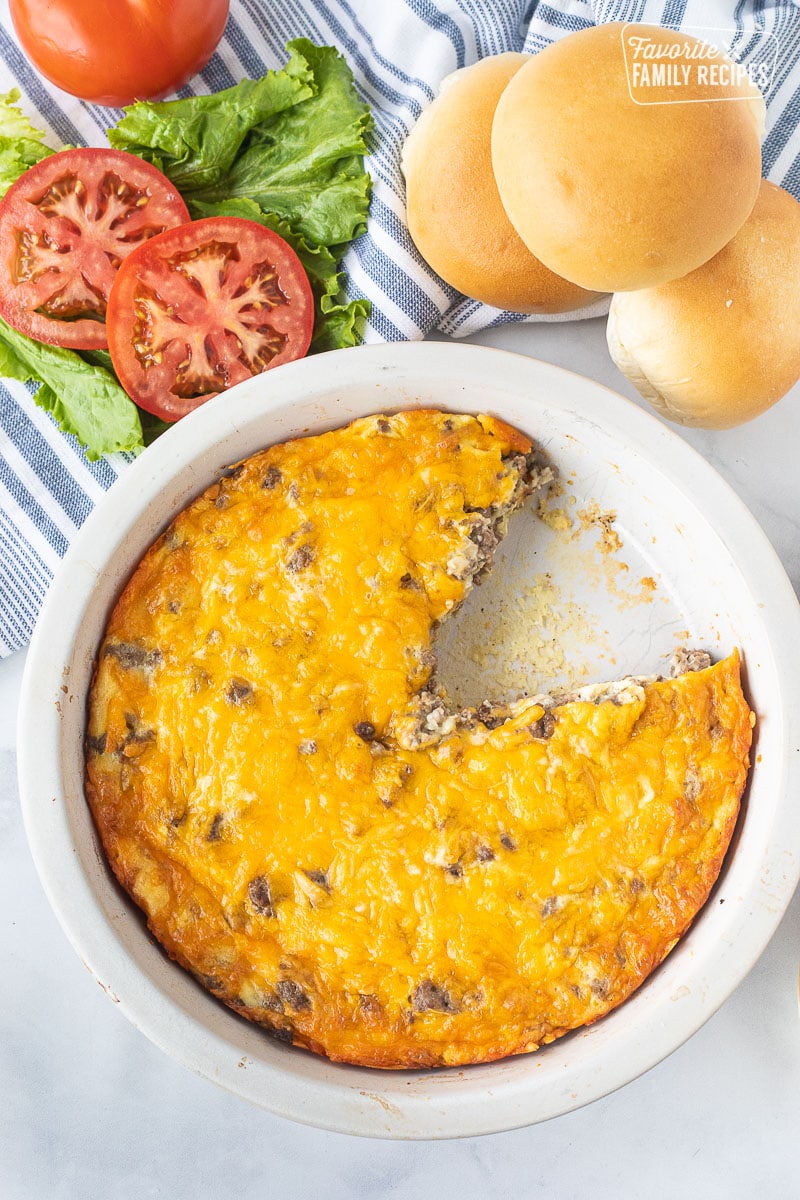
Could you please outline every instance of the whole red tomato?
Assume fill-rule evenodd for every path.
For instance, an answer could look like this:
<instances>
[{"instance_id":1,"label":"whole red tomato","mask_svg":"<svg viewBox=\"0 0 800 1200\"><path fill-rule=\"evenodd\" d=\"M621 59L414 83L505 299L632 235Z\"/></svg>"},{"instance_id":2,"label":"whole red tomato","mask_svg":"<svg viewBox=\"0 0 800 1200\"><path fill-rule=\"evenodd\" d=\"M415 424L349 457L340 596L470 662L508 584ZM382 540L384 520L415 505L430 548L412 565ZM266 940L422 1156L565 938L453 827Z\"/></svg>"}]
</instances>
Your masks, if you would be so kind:
<instances>
[{"instance_id":1,"label":"whole red tomato","mask_svg":"<svg viewBox=\"0 0 800 1200\"><path fill-rule=\"evenodd\" d=\"M174 92L205 65L221 39L229 8L229 0L10 0L10 14L22 47L36 68L55 85L85 100L104 105L122 106L140 99L156 99Z\"/></svg>"}]
</instances>

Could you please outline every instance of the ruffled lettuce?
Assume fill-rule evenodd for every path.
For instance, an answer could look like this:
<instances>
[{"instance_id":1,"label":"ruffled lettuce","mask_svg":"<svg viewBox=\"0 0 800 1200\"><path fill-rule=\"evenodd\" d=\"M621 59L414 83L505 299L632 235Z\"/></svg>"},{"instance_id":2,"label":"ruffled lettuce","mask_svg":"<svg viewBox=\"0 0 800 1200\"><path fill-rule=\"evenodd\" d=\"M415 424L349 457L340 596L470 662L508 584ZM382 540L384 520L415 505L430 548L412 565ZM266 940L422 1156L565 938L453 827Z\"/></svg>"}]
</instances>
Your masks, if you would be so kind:
<instances>
[{"instance_id":1,"label":"ruffled lettuce","mask_svg":"<svg viewBox=\"0 0 800 1200\"><path fill-rule=\"evenodd\" d=\"M145 445L139 411L123 389L110 368L104 365L102 357L44 344L27 337L9 326L0 317L0 376L40 384L35 393L36 403L51 414L64 432L76 436L91 460L116 451L139 451Z\"/></svg>"},{"instance_id":2,"label":"ruffled lettuce","mask_svg":"<svg viewBox=\"0 0 800 1200\"><path fill-rule=\"evenodd\" d=\"M15 88L0 96L0 196L4 195L13 182L30 167L54 152L43 143L44 134L32 126L28 119L18 107L20 92Z\"/></svg>"}]
</instances>

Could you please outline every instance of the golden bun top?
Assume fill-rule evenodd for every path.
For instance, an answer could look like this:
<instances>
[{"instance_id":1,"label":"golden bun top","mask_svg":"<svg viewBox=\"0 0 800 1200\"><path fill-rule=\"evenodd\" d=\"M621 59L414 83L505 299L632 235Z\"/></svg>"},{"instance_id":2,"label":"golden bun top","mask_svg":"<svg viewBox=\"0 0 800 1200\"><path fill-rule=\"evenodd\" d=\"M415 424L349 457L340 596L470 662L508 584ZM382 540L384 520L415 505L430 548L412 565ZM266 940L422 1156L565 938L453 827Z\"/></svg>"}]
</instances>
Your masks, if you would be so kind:
<instances>
[{"instance_id":1,"label":"golden bun top","mask_svg":"<svg viewBox=\"0 0 800 1200\"><path fill-rule=\"evenodd\" d=\"M800 205L787 191L763 180L753 212L731 242L711 260L683 278L649 289L614 296L608 322L609 350L618 366L663 416L680 424L724 429L752 419L776 403L800 378Z\"/></svg>"},{"instance_id":2,"label":"golden bun top","mask_svg":"<svg viewBox=\"0 0 800 1200\"><path fill-rule=\"evenodd\" d=\"M483 59L445 78L439 96L422 114L406 141L401 162L405 177L408 228L418 251L443 280L467 296L499 308L524 313L548 313L574 310L595 297L550 271L526 247L506 216L494 179L491 162L491 127L497 101L511 78L530 60L527 54L507 53Z\"/></svg>"},{"instance_id":3,"label":"golden bun top","mask_svg":"<svg viewBox=\"0 0 800 1200\"><path fill-rule=\"evenodd\" d=\"M733 237L754 207L761 174L760 138L764 111L764 100L748 76L720 53L709 61L702 42L685 34L654 26L608 23L575 33L542 50L513 76L498 102L492 132L492 156L495 178L508 216L530 251L555 272L584 287L600 291L621 291L657 285L687 274L712 257ZM665 67L664 75L653 75L654 64Z\"/></svg>"}]
</instances>

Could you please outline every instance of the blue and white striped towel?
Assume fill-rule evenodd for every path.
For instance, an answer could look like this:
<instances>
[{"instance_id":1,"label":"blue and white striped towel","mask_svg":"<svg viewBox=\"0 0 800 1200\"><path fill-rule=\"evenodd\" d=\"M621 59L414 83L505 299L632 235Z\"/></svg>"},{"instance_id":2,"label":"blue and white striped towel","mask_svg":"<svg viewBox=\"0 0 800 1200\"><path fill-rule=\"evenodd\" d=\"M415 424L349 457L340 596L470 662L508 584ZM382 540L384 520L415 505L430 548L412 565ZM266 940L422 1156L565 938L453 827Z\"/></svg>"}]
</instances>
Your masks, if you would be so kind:
<instances>
[{"instance_id":1,"label":"blue and white striped towel","mask_svg":"<svg viewBox=\"0 0 800 1200\"><path fill-rule=\"evenodd\" d=\"M566 33L609 20L640 21L690 28L739 28L774 34L779 51L768 99L768 121L764 152L764 173L800 197L800 0L447 0L232 0L230 16L219 51L186 93L214 91L283 64L285 42L303 34L319 44L335 44L349 61L359 86L372 107L376 125L375 149L369 164L374 186L369 229L351 249L345 261L351 295L370 298L374 310L367 334L368 341L419 339L435 328L457 337L518 318L458 296L421 263L406 233L399 155L403 140L445 75L486 55L514 49L535 52ZM94 464L35 406L25 385L0 383L0 655L26 644L53 573L80 524L128 463L122 454ZM48 144L104 144L107 129L121 114L75 100L45 84L26 61L16 42L6 0L0 0L0 92L19 87L23 106L35 126L46 129ZM596 306L570 319L602 310Z\"/></svg>"}]
</instances>

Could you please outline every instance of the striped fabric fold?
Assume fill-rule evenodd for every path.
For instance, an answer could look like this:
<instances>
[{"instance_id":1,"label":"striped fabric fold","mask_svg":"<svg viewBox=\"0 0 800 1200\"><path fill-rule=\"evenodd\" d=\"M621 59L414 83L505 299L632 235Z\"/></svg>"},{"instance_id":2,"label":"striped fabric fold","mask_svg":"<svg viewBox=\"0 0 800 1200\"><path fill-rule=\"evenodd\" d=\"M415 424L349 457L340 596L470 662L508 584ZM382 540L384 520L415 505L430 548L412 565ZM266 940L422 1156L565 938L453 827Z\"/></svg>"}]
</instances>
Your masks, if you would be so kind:
<instances>
[{"instance_id":1,"label":"striped fabric fold","mask_svg":"<svg viewBox=\"0 0 800 1200\"><path fill-rule=\"evenodd\" d=\"M213 92L283 64L287 40L300 36L341 49L376 120L369 169L374 183L369 229L350 249L345 260L350 297L365 296L373 305L366 341L417 340L436 329L458 338L513 320L576 319L606 312L606 300L565 318L522 318L461 297L429 270L416 253L405 226L403 182L398 163L403 140L423 109L433 100L443 76L484 56L510 50L535 52L569 32L608 20L639 21L683 27L736 29L756 43L773 34L778 52L768 99L768 122L764 148L764 174L800 197L800 0L593 0L384 0L233 0L223 41L209 64L181 95ZM5 655L27 643L52 576L79 526L128 463L124 454L90 463L72 438L60 433L50 417L35 406L30 387L4 380L0 385L0 654ZM73 99L44 82L20 51L4 0L0 5L0 92L19 88L22 108L54 148L68 144L104 145L107 129L119 119L121 113Z\"/></svg>"}]
</instances>

